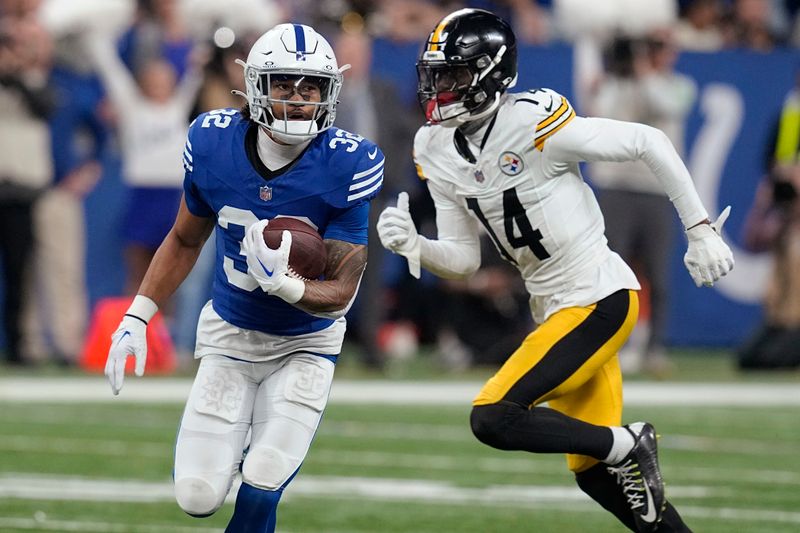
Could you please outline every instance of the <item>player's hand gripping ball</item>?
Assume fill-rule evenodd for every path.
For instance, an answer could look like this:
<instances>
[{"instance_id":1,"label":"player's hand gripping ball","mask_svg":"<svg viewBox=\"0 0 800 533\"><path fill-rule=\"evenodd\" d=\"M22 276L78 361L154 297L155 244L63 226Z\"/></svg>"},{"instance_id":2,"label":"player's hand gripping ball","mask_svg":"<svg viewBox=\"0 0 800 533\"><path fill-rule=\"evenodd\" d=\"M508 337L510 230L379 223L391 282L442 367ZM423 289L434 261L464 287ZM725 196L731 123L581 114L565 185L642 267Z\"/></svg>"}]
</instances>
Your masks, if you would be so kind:
<instances>
[{"instance_id":1,"label":"player's hand gripping ball","mask_svg":"<svg viewBox=\"0 0 800 533\"><path fill-rule=\"evenodd\" d=\"M323 240L314 227L299 219L287 217L279 217L271 219L263 231L263 236L265 244L272 249L276 249L280 247L283 231L287 230L291 233L292 241L289 256L289 275L306 280L314 280L319 278L324 271L327 259L327 251Z\"/></svg>"}]
</instances>

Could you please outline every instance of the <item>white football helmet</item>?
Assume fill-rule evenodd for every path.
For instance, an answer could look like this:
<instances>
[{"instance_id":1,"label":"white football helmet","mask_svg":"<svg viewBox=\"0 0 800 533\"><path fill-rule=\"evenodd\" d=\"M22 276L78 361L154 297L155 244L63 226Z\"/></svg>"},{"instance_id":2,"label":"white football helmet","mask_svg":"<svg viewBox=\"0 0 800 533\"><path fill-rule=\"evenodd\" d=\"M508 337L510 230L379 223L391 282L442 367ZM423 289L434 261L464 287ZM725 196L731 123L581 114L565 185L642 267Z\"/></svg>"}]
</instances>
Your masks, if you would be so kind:
<instances>
[{"instance_id":1,"label":"white football helmet","mask_svg":"<svg viewBox=\"0 0 800 533\"><path fill-rule=\"evenodd\" d=\"M339 68L332 48L328 42L312 28L306 25L286 23L278 25L265 33L254 43L245 62L237 60L244 68L246 94L238 93L246 98L250 111L251 119L271 132L274 137L289 144L298 144L314 137L320 132L331 127L335 119L337 99L342 86L343 73L350 65ZM306 83L312 83L320 88L321 102L308 102L303 105L315 105L315 109L312 120L290 120L288 113L289 106L285 104L283 113L276 113L273 106L276 103L297 105L297 101L288 101L297 92L303 96L302 86ZM273 94L273 85L282 81L284 88L289 87L289 91L282 94Z\"/></svg>"}]
</instances>

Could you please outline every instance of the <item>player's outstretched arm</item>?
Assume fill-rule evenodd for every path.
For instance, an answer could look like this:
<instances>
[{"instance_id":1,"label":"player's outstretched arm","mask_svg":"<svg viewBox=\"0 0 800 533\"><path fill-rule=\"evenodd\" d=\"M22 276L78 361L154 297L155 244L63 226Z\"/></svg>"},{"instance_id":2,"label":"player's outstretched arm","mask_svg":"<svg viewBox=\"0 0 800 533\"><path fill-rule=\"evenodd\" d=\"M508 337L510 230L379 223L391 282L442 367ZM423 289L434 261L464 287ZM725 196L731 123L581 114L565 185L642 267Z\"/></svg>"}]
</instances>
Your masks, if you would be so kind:
<instances>
[{"instance_id":1,"label":"player's outstretched arm","mask_svg":"<svg viewBox=\"0 0 800 533\"><path fill-rule=\"evenodd\" d=\"M575 117L570 123L550 138L544 146L543 153L553 174L557 174L559 167L565 163L581 161L644 161L657 178L675 207L686 229L688 248L683 261L697 286L710 286L734 267L734 259L730 249L721 237L721 228L730 211L728 207L713 224L698 195L688 170L669 139L661 130L645 125L608 119Z\"/></svg>"},{"instance_id":2,"label":"player's outstretched arm","mask_svg":"<svg viewBox=\"0 0 800 533\"><path fill-rule=\"evenodd\" d=\"M111 386L114 395L118 395L123 385L125 365L129 355L135 356L135 375L140 376L144 375L147 354L146 327L148 323L157 312L159 304L167 299L177 288L189 273L213 227L214 220L191 215L182 199L176 221L157 251L148 269L137 295L113 335L110 349L105 368L105 374Z\"/></svg>"}]
</instances>

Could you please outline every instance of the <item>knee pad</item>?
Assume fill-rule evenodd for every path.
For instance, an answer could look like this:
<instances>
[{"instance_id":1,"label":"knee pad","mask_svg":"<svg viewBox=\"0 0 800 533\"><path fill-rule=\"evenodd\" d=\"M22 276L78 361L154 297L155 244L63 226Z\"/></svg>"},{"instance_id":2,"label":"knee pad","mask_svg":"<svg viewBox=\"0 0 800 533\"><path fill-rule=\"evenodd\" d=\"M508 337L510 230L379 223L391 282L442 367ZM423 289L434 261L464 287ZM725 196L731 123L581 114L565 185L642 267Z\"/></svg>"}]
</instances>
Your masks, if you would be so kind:
<instances>
[{"instance_id":1,"label":"knee pad","mask_svg":"<svg viewBox=\"0 0 800 533\"><path fill-rule=\"evenodd\" d=\"M472 410L470 420L472 432L479 441L489 446L500 449L507 449L505 442L505 429L507 422L507 417L515 410L523 410L519 405L507 403L496 403L492 404L474 406Z\"/></svg>"},{"instance_id":2,"label":"knee pad","mask_svg":"<svg viewBox=\"0 0 800 533\"><path fill-rule=\"evenodd\" d=\"M245 458L242 470L242 477L243 481L255 487L266 490L273 491L281 489L299 467L302 462L302 458L292 457L277 448L267 447L255 447L250 450Z\"/></svg>"},{"instance_id":3,"label":"knee pad","mask_svg":"<svg viewBox=\"0 0 800 533\"><path fill-rule=\"evenodd\" d=\"M224 500L225 493L220 494L210 483L205 480L198 478L187 477L175 481L175 498L180 508L186 513L195 517L205 517L210 515L220 508Z\"/></svg>"}]
</instances>

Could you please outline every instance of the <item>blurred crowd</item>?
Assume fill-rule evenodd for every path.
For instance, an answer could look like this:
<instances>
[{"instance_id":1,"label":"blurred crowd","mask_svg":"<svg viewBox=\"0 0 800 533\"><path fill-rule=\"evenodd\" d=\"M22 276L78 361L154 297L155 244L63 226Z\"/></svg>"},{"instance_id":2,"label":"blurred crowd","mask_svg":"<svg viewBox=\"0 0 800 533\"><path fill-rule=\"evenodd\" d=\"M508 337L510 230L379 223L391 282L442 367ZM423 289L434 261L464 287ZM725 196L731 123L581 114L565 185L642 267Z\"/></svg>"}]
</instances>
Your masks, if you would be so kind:
<instances>
[{"instance_id":1,"label":"blurred crowd","mask_svg":"<svg viewBox=\"0 0 800 533\"><path fill-rule=\"evenodd\" d=\"M490 9L511 22L520 41L531 46L566 41L595 50L596 66L582 69L578 104L583 113L648 123L665 130L678 148L683 146L683 123L696 95L691 81L672 71L679 51L716 51L739 47L765 52L777 47L800 47L800 0L505 0L468 2L413 0L0 0L0 242L5 362L23 364L48 360L74 365L83 347L91 312L87 288L87 236L85 202L98 184L116 174L125 188L124 212L109 214L109 224L116 220L126 273L117 295L133 295L153 254L174 218L182 185L181 153L189 121L206 110L242 105L231 89L243 90L242 70L233 60L245 57L255 37L284 20L311 24L333 44L340 64L349 64L335 125L374 139L388 156L384 191L371 210L375 216L403 190L411 190L414 218L423 233L434 234L433 207L415 173L410 156L412 138L424 117L413 101L401 96L409 91L371 73L372 45L376 39L419 44L444 15L462 6ZM445 366L456 369L501 362L532 328L525 291L515 272L487 246L483 268L472 280L448 283L425 277L420 285L406 276L404 263L382 251L375 235L359 299L350 316L351 339L358 343L367 364L381 367L388 358L410 356L425 344ZM644 221L673 221L672 213L653 218L653 211L672 211L641 167L593 168L614 249L625 255L647 282L650 295L650 326L630 355L629 371L669 372L664 345L664 311L669 290L664 270L669 249L644 249L636 245ZM178 353L192 353L197 315L210 294L214 244L209 242L195 269L165 311ZM789 156L770 166L769 176L784 183L797 183L797 138ZM753 229L753 246L768 250L779 238ZM618 203L640 206L640 216L620 221ZM762 212L773 212L771 185L764 186ZM647 227L670 243L672 226ZM782 207L778 225L797 225L797 220ZM798 330L800 318L795 310L788 327Z\"/></svg>"}]
</instances>

